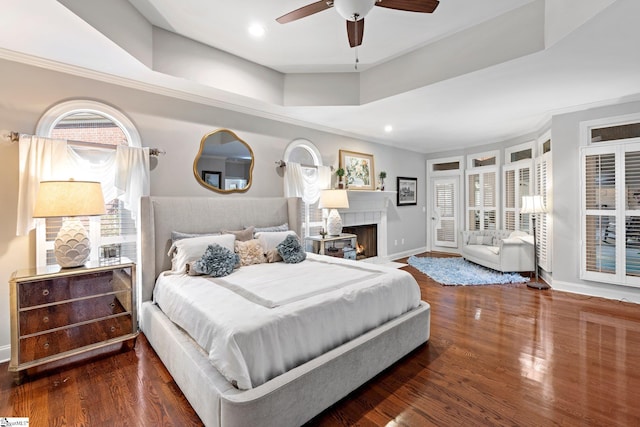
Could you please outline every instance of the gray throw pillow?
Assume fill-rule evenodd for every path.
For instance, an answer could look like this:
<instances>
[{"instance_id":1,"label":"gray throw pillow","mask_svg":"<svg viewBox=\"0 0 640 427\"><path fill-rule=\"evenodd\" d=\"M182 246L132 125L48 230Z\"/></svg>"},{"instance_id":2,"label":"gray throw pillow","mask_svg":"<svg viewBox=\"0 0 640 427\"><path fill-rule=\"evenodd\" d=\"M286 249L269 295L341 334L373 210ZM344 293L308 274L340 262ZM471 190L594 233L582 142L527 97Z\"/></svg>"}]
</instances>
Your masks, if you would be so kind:
<instances>
[{"instance_id":1,"label":"gray throw pillow","mask_svg":"<svg viewBox=\"0 0 640 427\"><path fill-rule=\"evenodd\" d=\"M233 271L235 266L239 263L239 256L228 249L217 244L213 244L208 246L203 255L200 259L193 263L193 268L195 273L204 274L214 277L222 277L231 274Z\"/></svg>"},{"instance_id":2,"label":"gray throw pillow","mask_svg":"<svg viewBox=\"0 0 640 427\"><path fill-rule=\"evenodd\" d=\"M299 241L295 235L289 235L279 244L275 247L285 263L297 263L301 262L306 259L306 253L303 249Z\"/></svg>"}]
</instances>

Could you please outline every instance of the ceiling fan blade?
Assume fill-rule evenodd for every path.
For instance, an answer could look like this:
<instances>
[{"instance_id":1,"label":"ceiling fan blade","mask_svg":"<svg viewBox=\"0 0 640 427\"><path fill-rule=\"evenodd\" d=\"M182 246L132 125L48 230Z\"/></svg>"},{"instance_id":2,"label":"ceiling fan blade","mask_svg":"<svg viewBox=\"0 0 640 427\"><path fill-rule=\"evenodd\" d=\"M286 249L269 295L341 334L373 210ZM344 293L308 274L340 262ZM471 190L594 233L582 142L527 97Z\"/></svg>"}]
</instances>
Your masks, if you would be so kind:
<instances>
[{"instance_id":1,"label":"ceiling fan blade","mask_svg":"<svg viewBox=\"0 0 640 427\"><path fill-rule=\"evenodd\" d=\"M377 6L393 9L405 11L425 13L432 13L437 7L440 1L436 0L379 0L374 4Z\"/></svg>"},{"instance_id":2,"label":"ceiling fan blade","mask_svg":"<svg viewBox=\"0 0 640 427\"><path fill-rule=\"evenodd\" d=\"M333 6L333 1L321 0L302 7L286 14L276 19L277 22L283 24L297 20L328 9Z\"/></svg>"},{"instance_id":3,"label":"ceiling fan blade","mask_svg":"<svg viewBox=\"0 0 640 427\"><path fill-rule=\"evenodd\" d=\"M346 22L347 26L347 30L349 41L349 43L352 48L361 45L362 43L364 28L364 18L357 21L353 21L347 20Z\"/></svg>"}]
</instances>

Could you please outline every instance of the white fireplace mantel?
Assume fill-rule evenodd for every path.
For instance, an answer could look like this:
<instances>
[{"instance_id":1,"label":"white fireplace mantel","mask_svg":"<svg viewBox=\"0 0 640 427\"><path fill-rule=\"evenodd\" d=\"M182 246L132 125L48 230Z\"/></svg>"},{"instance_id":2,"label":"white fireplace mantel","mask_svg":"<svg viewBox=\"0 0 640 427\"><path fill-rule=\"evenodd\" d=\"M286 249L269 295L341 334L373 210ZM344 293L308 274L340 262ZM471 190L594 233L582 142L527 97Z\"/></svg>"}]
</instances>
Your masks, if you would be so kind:
<instances>
[{"instance_id":1,"label":"white fireplace mantel","mask_svg":"<svg viewBox=\"0 0 640 427\"><path fill-rule=\"evenodd\" d=\"M388 262L387 233L387 209L392 198L396 196L396 191L373 191L351 190L347 192L349 201L349 209L339 209L340 214L342 218L343 226L353 226L374 224L377 225L377 257L372 259L367 259L367 261L378 262Z\"/></svg>"}]
</instances>

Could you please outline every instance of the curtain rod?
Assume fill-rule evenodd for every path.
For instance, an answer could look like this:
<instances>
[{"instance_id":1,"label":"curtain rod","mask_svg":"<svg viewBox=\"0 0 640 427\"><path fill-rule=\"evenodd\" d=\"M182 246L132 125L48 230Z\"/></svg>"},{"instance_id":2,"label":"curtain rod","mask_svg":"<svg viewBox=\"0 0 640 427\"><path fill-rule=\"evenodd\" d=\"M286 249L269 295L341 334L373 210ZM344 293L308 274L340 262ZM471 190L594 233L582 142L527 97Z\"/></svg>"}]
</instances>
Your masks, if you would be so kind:
<instances>
[{"instance_id":1,"label":"curtain rod","mask_svg":"<svg viewBox=\"0 0 640 427\"><path fill-rule=\"evenodd\" d=\"M286 167L286 162L283 160L279 160L274 162L276 163L274 164L278 165L278 167L282 168ZM319 167L315 165L303 164L299 165L302 167L308 168L312 168L316 169ZM333 166L330 166L331 171L335 170Z\"/></svg>"},{"instance_id":2,"label":"curtain rod","mask_svg":"<svg viewBox=\"0 0 640 427\"><path fill-rule=\"evenodd\" d=\"M97 143L73 140L66 140L70 145L78 147L90 147L108 149L115 150L117 146L111 144ZM4 130L0 130L0 140L10 143L14 143L19 141L20 134L19 132ZM166 154L166 151L156 148L149 148L149 156L157 156Z\"/></svg>"}]
</instances>

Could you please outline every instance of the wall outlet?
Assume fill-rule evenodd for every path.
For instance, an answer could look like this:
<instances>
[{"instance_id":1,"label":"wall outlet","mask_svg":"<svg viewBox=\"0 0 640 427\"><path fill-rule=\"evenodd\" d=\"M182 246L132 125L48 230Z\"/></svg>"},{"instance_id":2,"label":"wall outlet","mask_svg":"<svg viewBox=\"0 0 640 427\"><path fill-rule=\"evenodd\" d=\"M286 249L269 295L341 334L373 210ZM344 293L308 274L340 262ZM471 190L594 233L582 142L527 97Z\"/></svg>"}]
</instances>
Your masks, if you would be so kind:
<instances>
[{"instance_id":1,"label":"wall outlet","mask_svg":"<svg viewBox=\"0 0 640 427\"><path fill-rule=\"evenodd\" d=\"M397 240L394 240L394 245L397 246L398 242Z\"/></svg>"},{"instance_id":2,"label":"wall outlet","mask_svg":"<svg viewBox=\"0 0 640 427\"><path fill-rule=\"evenodd\" d=\"M405 244L405 240L403 237L401 240L401 244L404 245Z\"/></svg>"}]
</instances>

